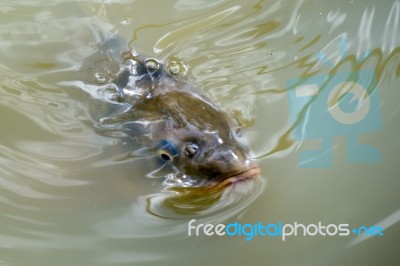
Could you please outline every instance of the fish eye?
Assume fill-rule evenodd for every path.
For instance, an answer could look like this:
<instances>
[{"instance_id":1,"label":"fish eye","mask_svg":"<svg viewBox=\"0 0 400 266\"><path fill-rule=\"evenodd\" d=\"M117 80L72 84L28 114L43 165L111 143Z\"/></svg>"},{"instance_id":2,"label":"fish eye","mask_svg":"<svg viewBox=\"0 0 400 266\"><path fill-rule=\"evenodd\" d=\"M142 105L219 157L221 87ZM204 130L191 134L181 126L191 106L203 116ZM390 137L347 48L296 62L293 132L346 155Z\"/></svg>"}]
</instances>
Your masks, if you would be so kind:
<instances>
[{"instance_id":1,"label":"fish eye","mask_svg":"<svg viewBox=\"0 0 400 266\"><path fill-rule=\"evenodd\" d=\"M199 146L197 144L193 143L189 144L185 147L185 153L188 157L192 157L196 154L199 149Z\"/></svg>"},{"instance_id":2,"label":"fish eye","mask_svg":"<svg viewBox=\"0 0 400 266\"><path fill-rule=\"evenodd\" d=\"M159 150L158 151L159 154L162 160L168 161L173 160L173 156L174 158L177 154L177 151L175 146L171 141L167 140L161 140L157 146Z\"/></svg>"}]
</instances>

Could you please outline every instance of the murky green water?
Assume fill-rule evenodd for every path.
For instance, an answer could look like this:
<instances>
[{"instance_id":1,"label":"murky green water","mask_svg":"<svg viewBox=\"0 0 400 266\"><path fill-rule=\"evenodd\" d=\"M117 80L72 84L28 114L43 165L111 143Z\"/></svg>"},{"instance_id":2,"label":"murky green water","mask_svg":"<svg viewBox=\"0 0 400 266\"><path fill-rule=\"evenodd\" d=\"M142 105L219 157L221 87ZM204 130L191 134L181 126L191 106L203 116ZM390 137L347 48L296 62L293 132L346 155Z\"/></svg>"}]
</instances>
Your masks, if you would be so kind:
<instances>
[{"instance_id":1,"label":"murky green water","mask_svg":"<svg viewBox=\"0 0 400 266\"><path fill-rule=\"evenodd\" d=\"M397 153L400 149L399 133L400 1L184 1L121 1L1 1L0 6L0 253L0 265L369 265L395 265L399 264L400 170ZM113 34L120 35L123 47L165 60L172 57L180 58L190 69L190 79L201 87L203 92L224 109L238 115L248 125L245 132L263 170L263 181L243 191L231 190L205 210L181 215L163 203L162 180L145 177L155 166L150 159L115 161L131 148L118 138L106 137L96 131L93 113L102 108L101 102L81 88L96 84L94 74L102 69L93 56L103 40ZM257 236L247 242L243 236L229 237L188 236L187 223L193 217L199 222L230 223L236 220L242 223L325 223L348 223L351 227L379 225L384 228L384 236L292 236L283 242L279 237ZM343 82L354 85L349 91L362 100L356 101L343 94Z\"/></svg>"}]
</instances>

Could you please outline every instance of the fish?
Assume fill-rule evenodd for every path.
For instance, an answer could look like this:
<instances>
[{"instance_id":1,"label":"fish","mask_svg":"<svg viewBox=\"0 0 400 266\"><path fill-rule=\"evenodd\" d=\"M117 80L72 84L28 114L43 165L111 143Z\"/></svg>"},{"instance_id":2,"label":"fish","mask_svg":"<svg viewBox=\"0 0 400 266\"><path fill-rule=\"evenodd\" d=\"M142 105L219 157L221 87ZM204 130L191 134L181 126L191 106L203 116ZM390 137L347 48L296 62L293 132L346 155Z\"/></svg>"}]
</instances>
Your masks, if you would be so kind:
<instances>
[{"instance_id":1,"label":"fish","mask_svg":"<svg viewBox=\"0 0 400 266\"><path fill-rule=\"evenodd\" d=\"M133 51L124 54L124 62L120 65L120 69L113 74L108 86L117 92L117 101L130 105L121 112L105 117L101 120L101 126L105 128L117 128L133 138L144 146L154 154L162 164L168 165L174 170L169 176L173 175L182 179L196 180L192 183L200 184L218 189L240 182L256 179L260 176L260 169L255 161L251 159L249 146L241 133L241 128L236 119L213 103L210 99L202 94L200 89L187 78L187 68L177 60L171 60L164 62L158 59L137 54Z\"/></svg>"}]
</instances>

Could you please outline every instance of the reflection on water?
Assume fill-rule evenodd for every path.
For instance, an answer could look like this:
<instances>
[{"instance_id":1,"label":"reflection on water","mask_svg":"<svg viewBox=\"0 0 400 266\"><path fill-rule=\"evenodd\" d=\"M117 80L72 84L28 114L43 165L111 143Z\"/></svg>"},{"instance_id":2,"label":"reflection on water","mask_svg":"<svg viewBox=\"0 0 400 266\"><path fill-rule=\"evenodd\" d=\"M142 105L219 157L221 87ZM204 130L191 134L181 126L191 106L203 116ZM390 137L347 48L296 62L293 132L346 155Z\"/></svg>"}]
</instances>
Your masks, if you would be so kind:
<instances>
[{"instance_id":1,"label":"reflection on water","mask_svg":"<svg viewBox=\"0 0 400 266\"><path fill-rule=\"evenodd\" d=\"M256 265L322 265L361 265L394 264L397 256L399 193L398 195L399 99L398 81L400 74L399 1L370 2L342 0L330 3L323 1L299 1L295 3L278 1L160 1L120 1L55 1L51 3L22 1L0 3L0 117L1 121L0 166L0 263L7 265L121 265L130 264L178 265L190 261L191 265L222 264L242 265L251 261ZM164 188L162 178L145 176L160 166L153 160L132 154L132 147L123 138L99 134L94 117L104 115L111 100L107 91L98 90L100 83L118 68L119 52L130 49L161 59L176 58L188 65L188 78L219 106L238 117L247 126L244 132L258 158L264 177L258 182L242 184L216 192L197 188ZM237 219L243 223L269 222L348 223L355 226L379 224L385 228L383 237L297 237L283 243L274 238L258 237L249 242L239 237L187 237L187 222L193 218L201 222L227 223ZM110 44L110 55L98 54L99 44L114 34L120 37L120 42ZM369 111L363 116L350 116L369 102Z\"/></svg>"},{"instance_id":2,"label":"reflection on water","mask_svg":"<svg viewBox=\"0 0 400 266\"><path fill-rule=\"evenodd\" d=\"M172 186L164 188L169 194L158 193L146 196L146 200L147 208L149 213L156 216L169 219L174 218L184 218L188 219L192 217L201 218L203 217L225 219L235 214L240 212L260 194L263 188L264 180L257 179L251 182L246 182L230 185L224 189L220 188L211 188L202 186L194 187L182 187Z\"/></svg>"}]
</instances>

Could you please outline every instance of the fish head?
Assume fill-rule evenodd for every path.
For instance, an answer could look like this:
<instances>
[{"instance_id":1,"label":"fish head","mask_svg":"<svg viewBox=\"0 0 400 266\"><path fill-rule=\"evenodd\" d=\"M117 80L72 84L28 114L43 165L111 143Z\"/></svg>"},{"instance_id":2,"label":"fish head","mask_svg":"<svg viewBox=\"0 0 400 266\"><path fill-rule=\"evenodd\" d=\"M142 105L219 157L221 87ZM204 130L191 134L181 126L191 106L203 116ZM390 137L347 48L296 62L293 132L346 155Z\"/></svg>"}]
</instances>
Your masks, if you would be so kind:
<instances>
[{"instance_id":1,"label":"fish head","mask_svg":"<svg viewBox=\"0 0 400 266\"><path fill-rule=\"evenodd\" d=\"M178 129L169 134L168 138L160 140L158 147L160 156L163 160L170 162L181 174L207 182L217 183L224 182L235 182L253 178L259 175L259 169L256 163L250 159L248 145L232 130L221 132L217 130L203 130L193 127Z\"/></svg>"}]
</instances>

